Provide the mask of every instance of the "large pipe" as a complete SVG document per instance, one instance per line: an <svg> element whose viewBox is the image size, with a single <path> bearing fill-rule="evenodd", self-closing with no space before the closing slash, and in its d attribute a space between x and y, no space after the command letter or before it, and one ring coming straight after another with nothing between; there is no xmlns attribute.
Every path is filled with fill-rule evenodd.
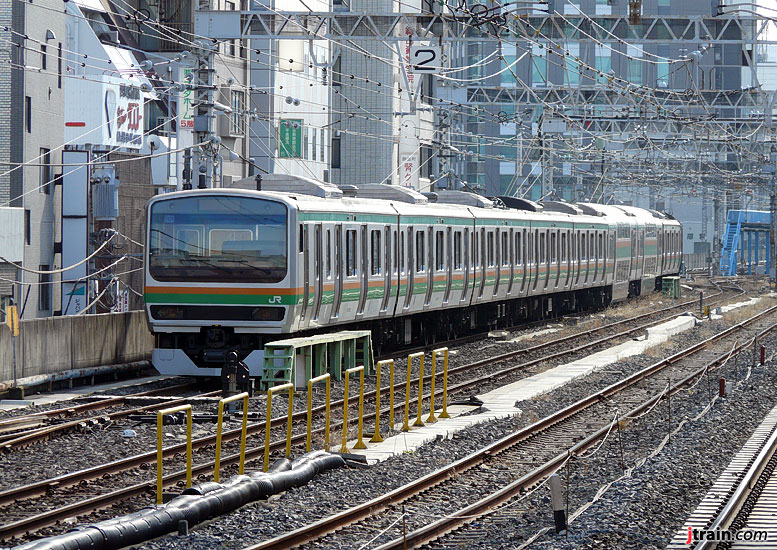
<svg viewBox="0 0 777 550"><path fill-rule="evenodd" d="M137 544L178 530L180 521L185 520L190 526L236 509L252 501L264 498L305 484L318 474L346 465L342 456L316 450L290 462L286 459L276 461L268 472L256 472L246 475L238 475L223 483L208 482L191 487L165 505L145 509L131 514L89 525L80 526L66 533L17 546L14 550L113 550Z"/></svg>

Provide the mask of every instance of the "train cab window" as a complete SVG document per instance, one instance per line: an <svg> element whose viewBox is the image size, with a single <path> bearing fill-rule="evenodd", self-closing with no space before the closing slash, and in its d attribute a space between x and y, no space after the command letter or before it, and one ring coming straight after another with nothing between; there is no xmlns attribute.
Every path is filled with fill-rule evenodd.
<svg viewBox="0 0 777 550"><path fill-rule="evenodd" d="M425 271L425 248L424 231L419 230L416 234L416 272L421 272Z"/></svg>
<svg viewBox="0 0 777 550"><path fill-rule="evenodd" d="M494 237L493 233L488 233L487 240L487 258L488 266L491 267L495 265L494 256Z"/></svg>
<svg viewBox="0 0 777 550"><path fill-rule="evenodd" d="M435 267L438 272L444 270L444 235L443 231L436 231L435 236Z"/></svg>
<svg viewBox="0 0 777 550"><path fill-rule="evenodd" d="M516 264L523 264L522 247L522 241L523 231L518 231L515 236L515 244Z"/></svg>
<svg viewBox="0 0 777 550"><path fill-rule="evenodd" d="M372 230L371 233L370 264L371 268L371 275L379 275L381 272L381 234L379 230Z"/></svg>
<svg viewBox="0 0 777 550"><path fill-rule="evenodd" d="M357 261L356 257L357 253L357 230L346 230L346 277L357 276Z"/></svg>
<svg viewBox="0 0 777 550"><path fill-rule="evenodd" d="M462 236L460 232L455 232L453 237L454 239L454 244L453 246L454 250L453 255L454 269L462 269Z"/></svg>
<svg viewBox="0 0 777 550"><path fill-rule="evenodd" d="M510 265L510 259L508 249L508 233L505 231L501 231L501 262L504 267Z"/></svg>
<svg viewBox="0 0 777 550"><path fill-rule="evenodd" d="M547 254L546 241L546 233L544 232L540 234L539 245L539 263L544 264L546 261Z"/></svg>
<svg viewBox="0 0 777 550"><path fill-rule="evenodd" d="M551 239L550 240L550 253L551 263L556 263L558 258L557 251L557 235L555 232L550 235Z"/></svg>
<svg viewBox="0 0 777 550"><path fill-rule="evenodd" d="M332 255L331 244L331 230L327 230L326 235L326 243L325 264L325 268L326 278L329 279L331 278L331 259Z"/></svg>

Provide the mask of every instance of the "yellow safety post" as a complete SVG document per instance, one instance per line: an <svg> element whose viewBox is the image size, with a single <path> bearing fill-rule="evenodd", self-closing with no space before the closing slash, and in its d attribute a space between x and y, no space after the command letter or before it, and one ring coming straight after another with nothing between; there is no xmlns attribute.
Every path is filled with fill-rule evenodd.
<svg viewBox="0 0 777 550"><path fill-rule="evenodd" d="M442 411L439 417L442 418L451 418L447 411L447 396L448 374L449 350L446 346L433 351L433 361L435 355L439 352L444 352L444 362L443 385Z"/></svg>
<svg viewBox="0 0 777 550"><path fill-rule="evenodd" d="M421 359L421 377L423 372L423 359L424 355L423 352L418 352L408 356L407 363L406 390L405 388L405 402L404 419L402 431L409 431L409 403L410 393L411 371L412 363L414 359L420 357ZM419 386L419 412L420 410L420 393L422 386ZM419 413L419 421L420 419L420 411ZM421 379L421 385L422 383L422 377Z"/></svg>
<svg viewBox="0 0 777 550"><path fill-rule="evenodd" d="M431 398L430 413L426 420L427 423L436 423L437 419L435 416L435 384L436 372L437 354L442 348L433 350L432 355L431 383Z"/></svg>
<svg viewBox="0 0 777 550"><path fill-rule="evenodd" d="M325 422L324 450L329 451L330 415L330 374L326 373L317 377L308 380L307 423L307 430L306 451L310 452L311 448L312 416L312 387L314 383L326 380Z"/></svg>
<svg viewBox="0 0 777 550"><path fill-rule="evenodd" d="M341 448L339 452L344 453L348 453L347 443L348 421L349 393L349 374L359 372L360 374L360 394L359 398L358 439L353 449L367 449L363 441L363 407L364 385L364 366L360 366L345 370L345 382L344 405L343 422L342 441Z"/></svg>
<svg viewBox="0 0 777 550"><path fill-rule="evenodd" d="M424 368L424 354L419 351L420 357L419 379L418 396L418 401L417 416L416 420L412 426L424 426L422 419L422 412L423 390Z"/></svg>
<svg viewBox="0 0 777 550"><path fill-rule="evenodd" d="M263 471L267 471L269 467L269 458L270 430L272 415L272 398L273 394L281 391L288 390L289 394L287 422L286 456L289 457L291 453L291 434L293 411L293 401L294 387L293 383L288 383L270 388L267 393L267 406L265 436L265 447Z"/></svg>
<svg viewBox="0 0 777 550"><path fill-rule="evenodd" d="M388 361L390 364L390 381L389 398L390 402L389 421L390 430L394 430L394 370L394 359Z"/></svg>
<svg viewBox="0 0 777 550"><path fill-rule="evenodd" d="M376 376L377 374L376 391L376 406L375 429L373 436L369 442L378 443L384 441L380 433L380 411L381 377L381 368L383 364L391 363L391 369L392 377L390 390L391 400L391 407L390 411L391 421L393 421L393 360L386 360L377 362L377 369ZM393 423L391 427L393 430Z"/></svg>
<svg viewBox="0 0 777 550"><path fill-rule="evenodd" d="M157 416L157 504L163 504L163 469L162 465L163 457L163 418L167 415L179 412L186 411L187 415L187 450L186 487L189 488L192 484L192 406L187 404L171 408L158 411Z"/></svg>
<svg viewBox="0 0 777 550"><path fill-rule="evenodd" d="M218 411L217 438L216 443L214 481L218 483L220 475L220 464L221 450L224 406L229 403L240 400L243 400L243 416L240 453L239 470L239 474L243 474L244 470L247 428L247 418L249 394L246 392L245 392L219 400Z"/></svg>

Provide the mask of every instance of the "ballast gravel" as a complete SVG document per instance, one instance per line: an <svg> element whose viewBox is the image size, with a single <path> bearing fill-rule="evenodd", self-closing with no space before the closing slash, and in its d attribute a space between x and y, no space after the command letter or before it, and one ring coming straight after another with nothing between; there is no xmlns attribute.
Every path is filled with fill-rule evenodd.
<svg viewBox="0 0 777 550"><path fill-rule="evenodd" d="M616 484L572 525L568 540L551 533L539 538L531 547L544 548L610 548L639 547L662 548L703 496L730 459L777 400L777 364L771 363L757 370L732 395L716 403L710 413L676 433L665 450L634 473L632 478ZM519 428L549 414L658 360L653 354L631 357L577 380L539 398L519 404L524 415L478 425L410 453L390 459L368 469L341 469L319 477L307 485L246 507L194 529L188 536L169 536L137 546L135 550L178 549L226 549L241 548L279 535L387 492L455 460ZM494 515L476 523L475 528L484 530L476 543L468 536L466 542L434 545L441 548L515 548L542 529L553 526L549 492L543 487L513 509L515 515ZM601 486L621 476L620 440L611 436L594 456L571 467L570 511L589 501ZM657 446L670 425L664 404L650 415L625 427L621 432L625 466L629 467ZM671 416L674 428L684 416L695 415L708 402L710 387L702 380L691 393L673 395ZM712 321L690 333L680 334L660 349L663 357L688 345L723 329L728 324ZM745 377L748 359L743 354L727 363L722 374L730 379ZM452 509L449 502L446 509L424 511L431 516L444 514ZM773 350L777 344L772 338L765 344ZM348 541L341 547L350 547L360 541Z"/></svg>

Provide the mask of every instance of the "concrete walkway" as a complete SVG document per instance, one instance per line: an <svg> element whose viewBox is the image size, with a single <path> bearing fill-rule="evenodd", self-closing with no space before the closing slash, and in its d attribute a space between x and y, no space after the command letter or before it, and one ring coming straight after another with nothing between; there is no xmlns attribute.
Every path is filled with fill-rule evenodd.
<svg viewBox="0 0 777 550"><path fill-rule="evenodd" d="M455 405L447 407L451 419L439 419L439 411L435 412L438 422L415 428L411 427L415 417L410 419L411 431L399 433L387 438L381 443L367 443L368 449L354 452L365 456L369 464L380 462L392 456L414 451L423 445L438 438L450 438L456 432L475 424L522 414L515 404L554 390L579 377L628 357L643 353L648 349L666 342L670 337L691 329L701 321L690 315L682 315L649 329L646 335L566 364L561 365L477 396L483 402L483 406ZM737 308L756 304L761 298L754 299L721 308L724 313ZM394 426L396 432L402 429L402 422ZM349 450L354 448L355 440L348 443ZM428 412L424 412L423 419L428 418ZM477 413L464 415L480 409Z"/></svg>

